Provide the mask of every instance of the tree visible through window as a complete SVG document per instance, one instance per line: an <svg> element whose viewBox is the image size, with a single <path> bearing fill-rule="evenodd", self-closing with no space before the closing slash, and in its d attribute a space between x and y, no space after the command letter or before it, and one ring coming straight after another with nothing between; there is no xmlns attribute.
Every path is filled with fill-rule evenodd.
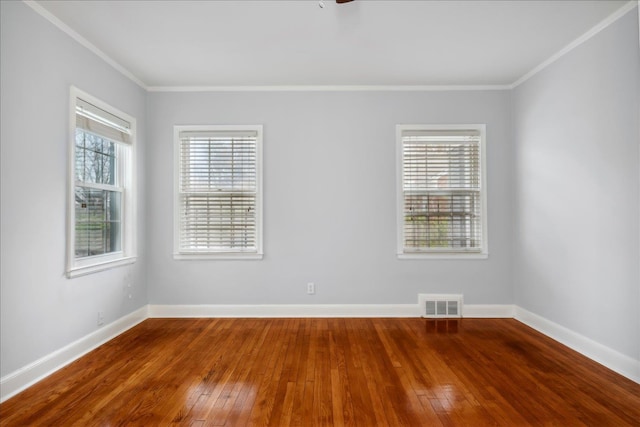
<svg viewBox="0 0 640 427"><path fill-rule="evenodd" d="M117 148L115 143L97 135L92 134L80 128L76 128L76 146L75 150L76 158L75 215L76 222L75 229L75 257L85 257L114 252L121 250L121 210L122 188L116 178Z"/></svg>
<svg viewBox="0 0 640 427"><path fill-rule="evenodd" d="M133 262L133 220L132 149L134 137L134 119L112 108L95 98L72 87L73 116L72 131L72 175L71 190L73 195L69 215L69 223L68 276L73 276L99 270L112 265Z"/></svg>

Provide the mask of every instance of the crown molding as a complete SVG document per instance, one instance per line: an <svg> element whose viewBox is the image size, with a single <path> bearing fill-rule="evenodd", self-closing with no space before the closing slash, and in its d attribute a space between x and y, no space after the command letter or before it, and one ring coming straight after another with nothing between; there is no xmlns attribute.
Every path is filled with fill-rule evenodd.
<svg viewBox="0 0 640 427"><path fill-rule="evenodd" d="M312 91L341 92L375 91L381 92L388 91L477 91L500 90L509 90L511 85L270 85L222 86L150 86L146 88L150 92L293 92L308 92Z"/></svg>
<svg viewBox="0 0 640 427"><path fill-rule="evenodd" d="M379 92L427 92L450 91L479 91L512 90L543 70L571 51L614 23L629 12L640 6L640 1L636 0L630 1L579 37L538 65L511 84L487 85L244 85L181 86L148 86L131 72L67 25L43 7L36 0L21 0L29 7L96 55L123 75L148 92L356 92L360 91Z"/></svg>
<svg viewBox="0 0 640 427"><path fill-rule="evenodd" d="M145 90L149 90L144 82L143 82L132 73L97 47L75 31L43 7L37 2L33 0L23 0L23 3L68 35L80 44L96 55L123 75Z"/></svg>
<svg viewBox="0 0 640 427"><path fill-rule="evenodd" d="M597 24L585 33L573 41L544 61L510 85L507 86L511 89L514 89L555 62L559 59L567 54L571 51L590 39L614 23L619 19L638 6L639 2L635 0L631 0L619 9Z"/></svg>

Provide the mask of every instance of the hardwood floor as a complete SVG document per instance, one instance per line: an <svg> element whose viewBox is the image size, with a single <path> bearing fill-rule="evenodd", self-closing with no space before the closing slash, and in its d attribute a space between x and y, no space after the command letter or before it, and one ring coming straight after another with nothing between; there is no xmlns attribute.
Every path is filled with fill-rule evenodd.
<svg viewBox="0 0 640 427"><path fill-rule="evenodd" d="M640 426L640 386L511 319L426 320L422 319L149 319L0 405L0 424L9 426L132 425L243 426L247 425L350 426L491 426Z"/></svg>

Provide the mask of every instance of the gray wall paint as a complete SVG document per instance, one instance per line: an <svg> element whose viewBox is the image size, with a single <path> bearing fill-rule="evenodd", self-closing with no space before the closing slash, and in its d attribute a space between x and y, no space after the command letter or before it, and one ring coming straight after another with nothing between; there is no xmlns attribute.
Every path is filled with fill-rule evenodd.
<svg viewBox="0 0 640 427"><path fill-rule="evenodd" d="M88 334L97 329L97 311L104 311L106 324L146 304L147 294L142 258L136 264L70 280L64 277L65 267L68 133L70 85L74 85L138 119L138 190L140 196L144 191L145 92L22 3L2 1L0 35L2 58L0 65L1 97L1 250L0 363L3 376ZM132 299L128 299L129 290L123 289L124 278L128 273L133 278ZM140 227L138 235L139 256L144 254L144 228ZM143 199L139 197L140 218L144 218Z"/></svg>
<svg viewBox="0 0 640 427"><path fill-rule="evenodd" d="M519 87L514 92L515 167L516 175L515 200L515 303L520 306L629 356L640 359L639 252L639 100L640 65L638 43L638 15L634 12L627 15Z"/></svg>
<svg viewBox="0 0 640 427"><path fill-rule="evenodd" d="M155 214L148 218L150 304L244 304L331 303L335 304L416 303L418 292L463 293L467 303L512 303L511 285L508 278L510 247L510 194L509 91L453 92L320 92L149 93L149 138L154 160L148 164L148 209ZM395 125L404 123L487 123L489 220L489 260L397 260L396 255L396 176ZM174 261L172 255L173 124L264 124L264 261ZM306 296L306 282L316 282L316 295Z"/></svg>

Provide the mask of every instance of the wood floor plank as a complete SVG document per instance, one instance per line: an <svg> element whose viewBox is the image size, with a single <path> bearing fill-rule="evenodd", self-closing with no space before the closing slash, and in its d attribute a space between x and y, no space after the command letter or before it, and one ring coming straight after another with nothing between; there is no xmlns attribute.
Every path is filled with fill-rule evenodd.
<svg viewBox="0 0 640 427"><path fill-rule="evenodd" d="M490 319L429 320L421 319L149 319L0 405L0 426L140 425L145 426L412 426L640 426L640 386L514 320Z"/></svg>

